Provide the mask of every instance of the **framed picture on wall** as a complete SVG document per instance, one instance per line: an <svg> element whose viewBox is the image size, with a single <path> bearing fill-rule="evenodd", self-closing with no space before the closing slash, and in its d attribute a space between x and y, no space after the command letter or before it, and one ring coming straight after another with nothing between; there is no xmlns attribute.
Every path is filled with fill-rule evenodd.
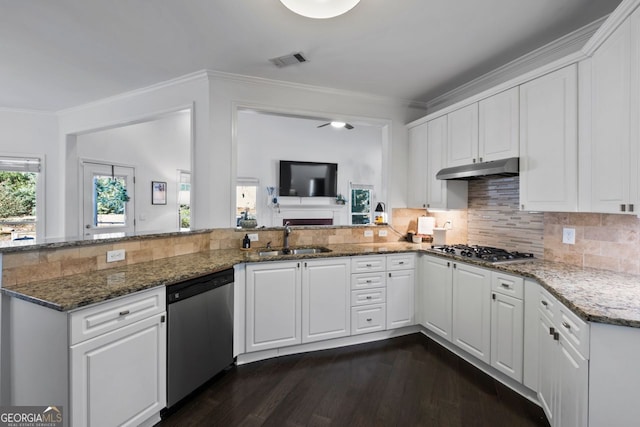
<svg viewBox="0 0 640 427"><path fill-rule="evenodd" d="M152 205L167 205L167 183L158 181L152 181Z"/></svg>

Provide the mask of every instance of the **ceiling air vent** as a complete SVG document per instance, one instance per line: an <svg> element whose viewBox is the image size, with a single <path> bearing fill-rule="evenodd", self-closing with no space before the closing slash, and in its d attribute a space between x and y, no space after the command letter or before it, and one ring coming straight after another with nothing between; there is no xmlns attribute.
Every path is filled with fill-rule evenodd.
<svg viewBox="0 0 640 427"><path fill-rule="evenodd" d="M291 65L307 62L307 60L301 52L291 54L271 59L269 61L276 65L276 66L280 68Z"/></svg>

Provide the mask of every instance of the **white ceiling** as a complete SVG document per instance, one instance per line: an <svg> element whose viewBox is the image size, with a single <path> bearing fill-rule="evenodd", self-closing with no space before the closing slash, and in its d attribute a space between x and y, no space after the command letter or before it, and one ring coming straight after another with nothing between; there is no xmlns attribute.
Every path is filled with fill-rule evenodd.
<svg viewBox="0 0 640 427"><path fill-rule="evenodd" d="M426 101L597 19L613 10L621 0L364 0L347 14L330 20L314 20L295 15L276 0L0 0L0 107L43 110L59 110L206 69L376 94L406 99ZM303 51L310 62L279 69L267 59L296 52Z"/></svg>

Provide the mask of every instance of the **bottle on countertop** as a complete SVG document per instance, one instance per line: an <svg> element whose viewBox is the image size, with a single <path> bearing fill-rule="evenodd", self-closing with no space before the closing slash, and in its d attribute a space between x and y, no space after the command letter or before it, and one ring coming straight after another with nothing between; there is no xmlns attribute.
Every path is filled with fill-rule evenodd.
<svg viewBox="0 0 640 427"><path fill-rule="evenodd" d="M251 242L249 238L248 234L245 234L245 235L242 242L242 248L245 249L249 249L251 245Z"/></svg>

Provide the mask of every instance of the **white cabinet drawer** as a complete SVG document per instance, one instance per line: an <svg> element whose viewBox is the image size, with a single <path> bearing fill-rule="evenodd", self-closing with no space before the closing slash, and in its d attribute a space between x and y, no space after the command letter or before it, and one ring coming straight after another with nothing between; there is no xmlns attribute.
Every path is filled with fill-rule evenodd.
<svg viewBox="0 0 640 427"><path fill-rule="evenodd" d="M386 288L371 288L373 289L356 290L351 292L351 306L358 306L371 304L386 303Z"/></svg>
<svg viewBox="0 0 640 427"><path fill-rule="evenodd" d="M351 331L352 335L371 332L384 330L386 323L386 304L374 304L365 306L352 308Z"/></svg>
<svg viewBox="0 0 640 427"><path fill-rule="evenodd" d="M560 333L564 335L570 343L585 359L589 359L589 339L590 335L589 330L589 324L584 321L562 304L557 304L558 309L557 316L557 326Z"/></svg>
<svg viewBox="0 0 640 427"><path fill-rule="evenodd" d="M152 289L139 292L127 296L74 311L69 314L70 336L70 346L83 341L128 325L166 310L166 291L164 285Z"/></svg>
<svg viewBox="0 0 640 427"><path fill-rule="evenodd" d="M540 312L544 313L546 317L550 320L555 323L556 314L557 306L558 305L556 299L540 286L539 289L537 306Z"/></svg>
<svg viewBox="0 0 640 427"><path fill-rule="evenodd" d="M521 277L494 271L492 274L492 290L501 294L520 299L524 299L524 279Z"/></svg>
<svg viewBox="0 0 640 427"><path fill-rule="evenodd" d="M386 268L386 260L384 255L377 256L361 256L352 257L352 267L351 269L352 273L357 273L377 271L384 271Z"/></svg>
<svg viewBox="0 0 640 427"><path fill-rule="evenodd" d="M370 288L377 287L386 287L386 274L383 272L372 272L370 273L359 273L351 275L351 289L355 290L360 289Z"/></svg>
<svg viewBox="0 0 640 427"><path fill-rule="evenodd" d="M409 254L387 255L387 271L401 270L408 269L413 269L415 266L415 254Z"/></svg>

